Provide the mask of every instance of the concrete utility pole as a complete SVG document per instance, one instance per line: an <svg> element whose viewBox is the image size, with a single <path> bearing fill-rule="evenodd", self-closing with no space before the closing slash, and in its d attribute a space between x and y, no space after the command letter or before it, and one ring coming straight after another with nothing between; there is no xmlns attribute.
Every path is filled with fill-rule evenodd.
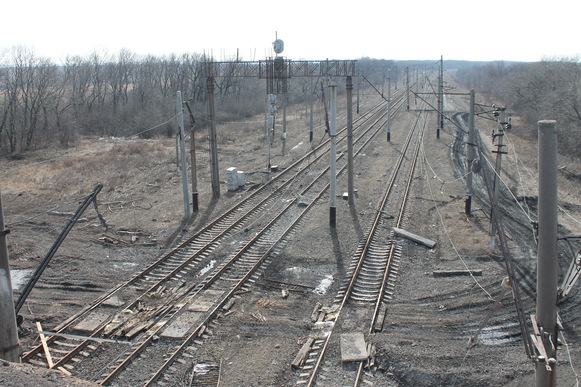
<svg viewBox="0 0 581 387"><path fill-rule="evenodd" d="M406 91L407 107L407 111L411 110L410 109L410 93L409 74L409 66L406 66Z"/></svg>
<svg viewBox="0 0 581 387"><path fill-rule="evenodd" d="M330 101L330 105L331 114L329 135L331 138L330 161L330 188L329 192L330 198L330 227L336 227L336 138L337 132L336 128L337 124L336 120L337 102L336 84L332 81L329 85L331 94Z"/></svg>
<svg viewBox="0 0 581 387"><path fill-rule="evenodd" d="M286 94L283 94L282 100L283 108L283 126L281 138L282 138L282 155L284 158L286 151L287 128L287 115L286 111L287 99Z"/></svg>
<svg viewBox="0 0 581 387"><path fill-rule="evenodd" d="M309 128L309 139L311 146L312 149L314 149L314 141L313 143L314 135L314 104L315 96L313 84L313 79L311 76L310 81L310 107Z"/></svg>
<svg viewBox="0 0 581 387"><path fill-rule="evenodd" d="M14 305L7 247L6 236L9 232L4 225L4 218L1 198L0 194L0 358L7 361L14 362L20 362L19 351L19 345L15 310Z"/></svg>
<svg viewBox="0 0 581 387"><path fill-rule="evenodd" d="M180 137L181 168L182 172L183 193L184 203L184 209L185 219L189 219L191 218L189 202L189 197L187 175L187 163L185 149L185 132L184 128L183 105L181 91L177 91L177 101L178 121Z"/></svg>
<svg viewBox="0 0 581 387"><path fill-rule="evenodd" d="M356 108L356 113L359 114L360 114L360 90L361 80L360 75L357 75L357 89Z"/></svg>
<svg viewBox="0 0 581 387"><path fill-rule="evenodd" d="M391 134L391 78L388 78L388 90L387 111L387 141L390 142Z"/></svg>
<svg viewBox="0 0 581 387"><path fill-rule="evenodd" d="M557 159L557 145L556 122L551 120L538 121L538 138L539 143L538 154L539 176L538 186L539 196L539 203L538 232L539 238L537 254L537 304L536 309L538 326L548 359L543 362L538 362L536 366L536 387L556 386L556 346L558 333L557 326L557 315L556 311L558 283L557 227L558 223L557 198L557 176L558 172Z"/></svg>
<svg viewBox="0 0 581 387"><path fill-rule="evenodd" d="M348 156L348 202L349 206L354 205L354 173L353 158L354 154L353 145L353 109L352 96L353 86L352 77L348 76L346 79L346 86L347 108L347 134Z"/></svg>
<svg viewBox="0 0 581 387"><path fill-rule="evenodd" d="M218 160L217 141L215 114L214 89L214 77L207 77L208 107L208 111L210 124L209 131L210 153L211 173L213 198L216 199L220 197L219 174Z"/></svg>
<svg viewBox="0 0 581 387"><path fill-rule="evenodd" d="M471 212L471 204L473 193L473 176L472 165L474 161L475 157L474 145L475 129L475 93L473 89L470 92L470 104L469 123L467 159L467 168L468 172L467 177L467 193L465 205L465 214L470 216Z"/></svg>
<svg viewBox="0 0 581 387"><path fill-rule="evenodd" d="M185 104L188 110L190 119L190 130L191 142L190 146L191 170L191 175L192 183L191 181L192 191L192 208L193 212L198 212L199 208L198 198L197 183L197 167L195 149L196 145L195 140L195 133L194 129L195 123L195 119L191 108L188 102L186 100Z"/></svg>
<svg viewBox="0 0 581 387"><path fill-rule="evenodd" d="M441 130L443 130L444 124L444 101L443 82L444 84L443 77L443 56L441 56L439 73L438 84L438 118L437 137L439 140Z"/></svg>

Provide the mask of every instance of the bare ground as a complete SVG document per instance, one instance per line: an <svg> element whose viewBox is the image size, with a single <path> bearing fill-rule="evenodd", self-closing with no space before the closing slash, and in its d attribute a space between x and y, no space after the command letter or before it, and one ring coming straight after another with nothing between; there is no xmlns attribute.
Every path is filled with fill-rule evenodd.
<svg viewBox="0 0 581 387"><path fill-rule="evenodd" d="M62 245L21 312L25 320L20 330L21 347L25 350L38 341L33 322L40 321L48 331L112 287L128 278L248 192L227 193L225 184L221 184L221 199L212 202L207 137L201 131L197 136L199 210L189 222L183 222L182 184L175 163L174 139L84 139L75 149L32 152L20 160L0 160L4 211L9 234L10 265L15 273L31 273L39 264L69 218L61 213L71 213L98 182L105 186L99 196L99 210L109 226L106 230L90 208ZM435 138L436 117L432 112L433 129L428 128L416 176L405 228L438 242L434 250L403 240L404 252L395 293L383 332L367 338L375 345L378 368L368 371L375 385L405 386L410 385L532 385L534 365L527 359L516 327L515 307L499 285L506 273L498 252L490 253L486 205L475 201L471 218L464 215L464 183L451 160L456 130L449 123L439 139ZM279 291L258 286L236 301L235 312L217 322L198 360L221 362L223 386L294 386L297 376L289 365L310 330L310 314L316 302L329 305L362 235L368 226L404 138L417 113L402 113L395 121L390 144L382 136L355 162L357 195L354 208L340 200L337 212L338 224L335 230L328 228L328 203L320 202L299 231L265 271L266 278L316 287L331 277L331 284L325 293L295 294L283 299ZM258 123L219 125L220 174L224 181L226 168L233 166L247 173L247 187L264 182L268 156L258 116ZM507 183L516 196L536 197L536 142L518 136L523 129L516 118L504 164ZM577 161L561 157L560 166L565 168L559 176L560 204L568 213L559 218L564 233L581 235L581 200L579 194L581 167ZM581 309L577 291L562 311L570 358L564 346L559 355L559 385L574 386L577 380L571 365L580 367L579 333L575 326ZM271 151L272 163L283 166L310 149L303 106L288 115L288 138L283 157L280 139ZM0 366L0 382L10 385L83 385L57 373L26 366ZM521 267L528 270L535 267L530 235L511 230L511 251ZM482 277L434 277L433 269L466 269L483 271ZM446 111L468 111L465 99L446 100ZM483 136L491 132L492 123L478 122ZM346 190L346 176L339 179L339 194ZM315 135L316 142L324 135L320 125ZM532 306L529 296L525 305Z"/></svg>

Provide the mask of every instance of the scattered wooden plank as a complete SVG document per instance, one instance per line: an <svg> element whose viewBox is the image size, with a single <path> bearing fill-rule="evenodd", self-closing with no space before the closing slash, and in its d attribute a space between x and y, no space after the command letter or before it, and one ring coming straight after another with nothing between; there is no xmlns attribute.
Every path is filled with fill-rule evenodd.
<svg viewBox="0 0 581 387"><path fill-rule="evenodd" d="M321 306L322 306L321 303L317 302L313 311L311 315L311 320L312 322L316 322L318 319L319 314Z"/></svg>
<svg viewBox="0 0 581 387"><path fill-rule="evenodd" d="M45 354L47 360L48 368L53 368L54 364L46 340L44 333L40 333L44 331L43 330L40 322L36 322L36 326L39 333L39 335Z"/></svg>
<svg viewBox="0 0 581 387"><path fill-rule="evenodd" d="M411 240L418 243L422 244L428 247L429 248L433 248L436 244L436 242L423 237L412 233L402 229L393 226L393 230L396 234Z"/></svg>
<svg viewBox="0 0 581 387"><path fill-rule="evenodd" d="M56 368L58 369L58 370L64 374L70 377L71 375L72 377L72 373L65 369L64 367L60 366Z"/></svg>
<svg viewBox="0 0 581 387"><path fill-rule="evenodd" d="M482 276L482 270L479 269L475 270L459 269L455 269L457 270L435 270L432 272L433 276L438 277L464 276Z"/></svg>
<svg viewBox="0 0 581 387"><path fill-rule="evenodd" d="M301 367L305 362L308 355L310 349L314 341L314 338L310 337L305 341L305 342L291 363L291 367L294 369L297 369Z"/></svg>

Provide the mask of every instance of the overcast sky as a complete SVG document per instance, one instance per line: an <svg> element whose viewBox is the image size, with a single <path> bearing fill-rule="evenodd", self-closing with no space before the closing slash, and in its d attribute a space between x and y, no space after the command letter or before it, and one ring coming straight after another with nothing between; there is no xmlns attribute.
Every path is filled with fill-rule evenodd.
<svg viewBox="0 0 581 387"><path fill-rule="evenodd" d="M547 2L524 0L482 1L460 0L339 1L303 0L284 1L268 0L217 0L159 1L115 0L30 0L26 1L5 1L1 8L0 31L0 57L16 44L32 48L37 56L48 57L59 64L68 55L87 55L95 51L113 54L124 48L141 55L163 55L173 53L210 53L218 60L233 59L238 51L242 60L259 60L274 55L271 47L276 35L286 43L283 55L290 59L357 59L364 57L401 60L412 59L443 59L539 61L544 57L577 56L581 54L580 24L581 18L581 0L554 0Z"/></svg>

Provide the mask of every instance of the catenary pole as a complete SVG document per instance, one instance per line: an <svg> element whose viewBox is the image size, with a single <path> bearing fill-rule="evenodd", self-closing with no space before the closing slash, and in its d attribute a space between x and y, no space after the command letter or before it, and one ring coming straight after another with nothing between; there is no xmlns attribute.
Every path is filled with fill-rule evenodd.
<svg viewBox="0 0 581 387"><path fill-rule="evenodd" d="M314 135L314 112L313 110L314 108L315 92L313 84L313 79L311 76L310 81L310 106L309 127L309 139L311 146L312 149L314 149L314 141L313 143Z"/></svg>
<svg viewBox="0 0 581 387"><path fill-rule="evenodd" d="M444 81L443 76L444 78L443 65L443 56L441 56L439 74L440 72L439 81L439 97L438 102L439 104L438 109L439 111L438 116L439 118L437 134L437 138L440 138L440 132L444 127Z"/></svg>
<svg viewBox="0 0 581 387"><path fill-rule="evenodd" d="M331 114L329 134L331 138L330 161L330 189L329 193L330 197L330 227L336 227L336 134L337 136L336 127L336 113L337 107L336 84L332 81L329 85L331 94L330 101L330 105Z"/></svg>
<svg viewBox="0 0 581 387"><path fill-rule="evenodd" d="M390 142L391 136L391 85L391 78L388 78L388 91L387 112L387 141Z"/></svg>
<svg viewBox="0 0 581 387"><path fill-rule="evenodd" d="M467 148L467 193L465 205L465 214L470 216L471 212L471 206L473 194L473 178L472 165L474 161L475 157L474 143L475 131L475 93L473 89L470 92L470 100L469 127Z"/></svg>
<svg viewBox="0 0 581 387"><path fill-rule="evenodd" d="M210 154L212 187L213 196L214 200L220 197L219 174L218 159L217 140L215 116L214 86L214 77L207 77L208 107L209 120L210 124L209 129Z"/></svg>
<svg viewBox="0 0 581 387"><path fill-rule="evenodd" d="M7 361L14 362L20 362L19 351L19 345L15 310L14 306L7 245L6 236L9 231L5 229L1 195L0 196L0 358Z"/></svg>
<svg viewBox="0 0 581 387"><path fill-rule="evenodd" d="M283 110L283 125L281 137L282 141L282 155L284 158L286 151L287 128L287 109L286 111L287 99L286 94L283 94L282 100Z"/></svg>
<svg viewBox="0 0 581 387"><path fill-rule="evenodd" d="M184 209L184 214L186 220L191 218L189 201L189 197L187 175L187 164L185 148L185 132L184 128L183 105L181 91L177 91L177 104L178 120L180 139L181 172L182 176L183 191Z"/></svg>
<svg viewBox="0 0 581 387"><path fill-rule="evenodd" d="M346 86L347 108L347 138L348 160L348 202L349 206L354 205L354 170L353 159L354 155L353 144L353 105L352 96L353 86L352 77L349 75L346 79Z"/></svg>
<svg viewBox="0 0 581 387"><path fill-rule="evenodd" d="M556 386L556 361L550 359L556 359L557 327L557 315L556 310L558 286L558 266L557 231L558 219L557 196L558 192L557 185L558 168L557 163L557 145L556 122L551 120L538 121L538 139L539 143L538 154L539 175L538 186L539 197L538 222L538 234L539 238L537 253L537 303L536 307L537 321L546 353L549 358L547 363L538 362L536 366L536 387ZM545 365L549 365L550 371Z"/></svg>
<svg viewBox="0 0 581 387"><path fill-rule="evenodd" d="M194 125L195 127L195 119L191 108L187 100L185 104L188 110L190 119L190 139L191 137L190 150L191 177L192 181L191 183L192 189L192 208L193 212L198 212L199 208L198 198L197 181L197 166L195 149L196 147Z"/></svg>
<svg viewBox="0 0 581 387"><path fill-rule="evenodd" d="M407 111L411 110L410 109L410 94L409 75L409 66L406 66L406 91L407 107Z"/></svg>

